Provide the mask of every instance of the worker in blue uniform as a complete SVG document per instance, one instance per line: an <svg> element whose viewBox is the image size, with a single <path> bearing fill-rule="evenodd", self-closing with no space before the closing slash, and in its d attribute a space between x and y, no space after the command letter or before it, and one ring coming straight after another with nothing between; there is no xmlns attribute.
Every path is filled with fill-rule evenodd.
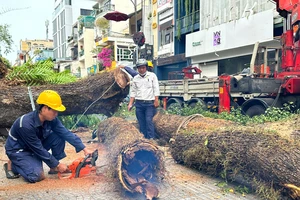
<svg viewBox="0 0 300 200"><path fill-rule="evenodd" d="M27 182L34 183L43 180L44 178L43 162L47 164L50 168L49 174L57 174L58 171L62 173L67 171L67 165L59 162L62 159L67 156L64 152L66 141L75 147L76 152L83 151L85 155L94 153L86 147L78 136L66 129L57 117L58 113L63 111L67 108L62 104L61 98L58 93L52 90L46 90L41 92L37 100L39 105L39 109L29 113L25 114L17 119L13 124L10 130L5 146L6 153L9 159L8 163L3 164L7 179L13 179L22 176Z"/></svg>
<svg viewBox="0 0 300 200"><path fill-rule="evenodd" d="M155 131L153 122L153 118L156 113L156 109L159 105L159 97L160 93L158 80L156 75L152 72L147 71L148 66L148 62L142 58L136 65L138 71L138 75L134 76L131 82L130 87L130 100L128 106L128 110L130 111L134 103L135 104L136 110L136 115L139 125L140 132L142 132L146 139L155 138Z"/></svg>

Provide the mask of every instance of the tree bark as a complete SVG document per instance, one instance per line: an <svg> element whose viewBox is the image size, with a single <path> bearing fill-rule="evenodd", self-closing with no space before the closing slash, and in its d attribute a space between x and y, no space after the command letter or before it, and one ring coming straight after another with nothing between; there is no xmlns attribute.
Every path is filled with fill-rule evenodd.
<svg viewBox="0 0 300 200"><path fill-rule="evenodd" d="M189 119L182 116L158 114L154 119L156 130L159 136L169 139L172 137L170 141L170 148L172 156L177 162L202 171L213 176L219 176L249 186L258 193L263 196L263 199L271 199L264 196L258 188L265 187L269 193L268 195L274 191L274 196L278 193L285 195L287 194L294 199L299 199L300 189L300 167L299 163L300 159L300 153L299 142L283 138L274 133L273 134L262 130L258 132L257 129L238 126L231 122L203 117Z"/></svg>
<svg viewBox="0 0 300 200"><path fill-rule="evenodd" d="M233 122L221 119L215 119L204 117L201 115L182 116L176 115L159 113L159 112L154 116L153 120L155 127L156 133L161 142L166 143L168 143L170 139L178 134L178 132L182 131L183 130L188 129L193 132L192 128L193 129L195 130L199 129L207 131L212 131L233 125L235 124Z"/></svg>
<svg viewBox="0 0 300 200"><path fill-rule="evenodd" d="M68 84L56 85L49 85L35 86L31 87L34 103L41 91L48 89L55 90L60 94L63 103L66 107L66 111L59 113L59 115L64 115L83 114L86 109L95 101L96 101L87 111L85 114L102 114L110 116L118 109L120 103L128 93L128 86L123 89L115 82L115 80L113 72L106 72L80 80L80 81ZM28 88L25 86L8 86L0 82L1 91L0 89L0 128L8 128L11 126L15 119L24 114L33 111L28 93Z"/></svg>
<svg viewBox="0 0 300 200"><path fill-rule="evenodd" d="M99 142L103 142L109 149L110 168L114 169L114 173L118 178L124 189L132 193L141 193L145 195L147 199L150 199L158 197L158 189L156 183L161 181L164 177L165 173L165 169L163 159L163 154L154 143L144 138L142 134L138 131L134 125L121 118L112 117L100 123L98 129L98 136Z"/></svg>

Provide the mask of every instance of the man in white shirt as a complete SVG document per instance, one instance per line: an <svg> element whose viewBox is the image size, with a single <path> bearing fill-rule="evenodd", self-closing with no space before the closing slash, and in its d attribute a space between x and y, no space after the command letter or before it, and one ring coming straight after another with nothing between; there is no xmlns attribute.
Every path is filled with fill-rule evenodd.
<svg viewBox="0 0 300 200"><path fill-rule="evenodd" d="M147 71L148 64L146 60L139 60L136 66L138 71L138 75L134 76L130 86L130 101L128 105L128 110L130 111L135 101L136 112L136 116L139 124L140 130L146 138L150 139L155 137L155 133L153 121L153 118L156 113L156 109L159 105L159 96L160 94L159 89L159 85L157 77L154 73Z"/></svg>

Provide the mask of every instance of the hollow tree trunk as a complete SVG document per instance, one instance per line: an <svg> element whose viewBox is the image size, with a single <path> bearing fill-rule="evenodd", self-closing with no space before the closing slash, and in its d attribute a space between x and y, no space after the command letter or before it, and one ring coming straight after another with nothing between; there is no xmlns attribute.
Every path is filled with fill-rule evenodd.
<svg viewBox="0 0 300 200"><path fill-rule="evenodd" d="M104 143L109 149L109 153L108 157L110 160L111 167L115 169L114 172L124 189L132 193L141 193L145 194L146 198L150 199L158 197L158 190L156 185L164 178L165 170L163 159L163 153L151 142L143 137L143 135L137 130L135 126L123 119L115 117L112 117L100 123L98 129L98 137L99 141Z"/></svg>
<svg viewBox="0 0 300 200"><path fill-rule="evenodd" d="M107 72L86 78L74 83L57 85L44 85L31 87L34 103L41 91L48 89L57 91L61 96L63 104L66 106L66 111L59 113L61 115L65 115L82 114L94 101L98 100L88 110L85 114L102 114L110 116L118 109L120 103L128 93L128 87L122 90L115 81L113 72ZM28 93L28 88L25 86L8 86L2 83L0 92L0 128L9 128L16 118L32 110Z"/></svg>

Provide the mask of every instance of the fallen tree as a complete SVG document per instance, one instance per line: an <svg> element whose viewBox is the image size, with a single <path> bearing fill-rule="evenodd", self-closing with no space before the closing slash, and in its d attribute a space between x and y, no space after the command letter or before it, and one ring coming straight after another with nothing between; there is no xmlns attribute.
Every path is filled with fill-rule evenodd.
<svg viewBox="0 0 300 200"><path fill-rule="evenodd" d="M230 121L220 119L216 119L204 117L202 115L198 114L193 115L189 116L182 116L178 115L164 114L159 112L154 116L153 120L155 127L156 132L160 141L164 143L168 143L171 138L178 134L179 130L181 132L186 129L189 129L189 131L193 131L192 129L198 130L197 129L203 130L201 129L203 129L207 131L214 131L217 129L221 129L230 125L234 125L234 123Z"/></svg>
<svg viewBox="0 0 300 200"><path fill-rule="evenodd" d="M167 138L172 137L170 144L170 148L172 156L177 162L202 171L208 174L221 177L244 185L255 191L265 199L280 199L279 195L287 195L294 199L300 199L300 168L299 164L300 158L300 146L298 141L284 138L273 132L269 132L251 127L238 126L225 120L219 120L202 117L186 117L174 115L170 115L158 114L154 119L155 124L158 135Z"/></svg>
<svg viewBox="0 0 300 200"><path fill-rule="evenodd" d="M136 129L136 127L122 118L112 117L100 123L98 129L98 139L108 147L109 151L108 156L111 168L115 176L117 176L123 188L132 193L140 193L145 195L147 199L157 198L159 194L158 188L157 186L164 177L165 173L165 170L162 151L159 150L156 145L148 140L144 139L143 135Z"/></svg>
<svg viewBox="0 0 300 200"><path fill-rule="evenodd" d="M66 111L60 113L60 115L66 115L81 114L94 102L95 102L87 111L85 114L102 114L110 116L118 109L120 103L128 93L128 87L120 88L119 84L116 83L113 72L107 72L88 77L77 82L67 84L55 85L49 85L33 86L30 88L35 102L40 92L44 90L49 89L57 91L61 96L63 103L66 107ZM9 128L16 118L32 110L32 106L31 105L27 87L18 85L16 86L8 86L2 82L0 85L1 88L0 93L0 128Z"/></svg>

